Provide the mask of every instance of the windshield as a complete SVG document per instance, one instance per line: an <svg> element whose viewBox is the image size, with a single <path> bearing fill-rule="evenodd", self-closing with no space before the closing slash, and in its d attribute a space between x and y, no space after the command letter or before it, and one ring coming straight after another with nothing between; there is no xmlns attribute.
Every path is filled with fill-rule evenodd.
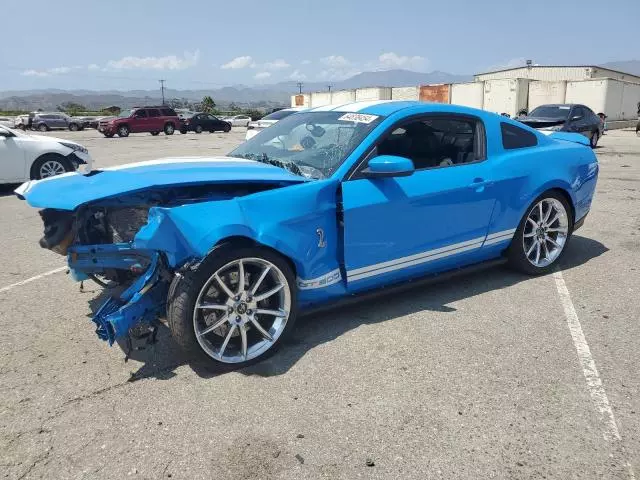
<svg viewBox="0 0 640 480"><path fill-rule="evenodd" d="M119 113L118 117L121 118L126 118L130 117L133 110L127 109L128 110L123 110Z"/></svg>
<svg viewBox="0 0 640 480"><path fill-rule="evenodd" d="M294 110L281 110L272 113L262 118L262 120L280 120L285 118L297 112Z"/></svg>
<svg viewBox="0 0 640 480"><path fill-rule="evenodd" d="M568 117L571 107L563 105L547 105L535 108L529 115L529 117L538 118L561 118L565 119Z"/></svg>
<svg viewBox="0 0 640 480"><path fill-rule="evenodd" d="M340 166L360 142L379 124L383 117L372 115L331 111L324 112L310 112L293 114L264 130L232 151L229 156L256 160L285 168L298 175L316 179L327 178Z"/></svg>

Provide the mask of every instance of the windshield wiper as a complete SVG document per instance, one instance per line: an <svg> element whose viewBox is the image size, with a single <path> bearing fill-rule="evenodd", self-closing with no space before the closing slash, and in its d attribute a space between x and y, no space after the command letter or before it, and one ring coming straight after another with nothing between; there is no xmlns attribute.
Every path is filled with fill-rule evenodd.
<svg viewBox="0 0 640 480"><path fill-rule="evenodd" d="M296 175L304 176L301 170L298 165L291 161L287 162L281 160L275 159L270 158L266 153L257 154L253 153L247 153L245 154L233 155L239 158L243 158L253 160L285 169Z"/></svg>

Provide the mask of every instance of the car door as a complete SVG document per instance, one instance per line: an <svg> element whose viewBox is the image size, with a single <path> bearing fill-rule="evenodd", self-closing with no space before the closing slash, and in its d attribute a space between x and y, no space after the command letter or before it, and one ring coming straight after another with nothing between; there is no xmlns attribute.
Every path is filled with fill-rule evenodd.
<svg viewBox="0 0 640 480"><path fill-rule="evenodd" d="M572 132L579 133L589 138L591 134L591 128L589 120L585 110L582 106L573 106L570 116L570 123L569 127Z"/></svg>
<svg viewBox="0 0 640 480"><path fill-rule="evenodd" d="M0 127L0 183L22 182L26 179L25 153L20 142L20 138L8 130Z"/></svg>
<svg viewBox="0 0 640 480"><path fill-rule="evenodd" d="M474 261L474 254L478 254L486 235L495 200L486 153L485 129L479 118L446 114L442 116L425 116L398 123L381 139L350 178L342 184L342 200L344 231L344 255L348 289L354 291L456 266ZM362 172L368 160L378 155L394 155L411 158L416 170L410 177L369 178Z"/></svg>
<svg viewBox="0 0 640 480"><path fill-rule="evenodd" d="M147 112L148 117L147 126L147 131L162 131L164 127L163 120L159 109L148 109Z"/></svg>
<svg viewBox="0 0 640 480"><path fill-rule="evenodd" d="M139 132L144 132L148 131L149 119L146 110L140 109L135 111L131 120L130 125L130 129L132 133Z"/></svg>
<svg viewBox="0 0 640 480"><path fill-rule="evenodd" d="M222 130L223 126L223 122L218 118L210 114L206 116L208 117L206 130L211 130L215 131L218 130Z"/></svg>

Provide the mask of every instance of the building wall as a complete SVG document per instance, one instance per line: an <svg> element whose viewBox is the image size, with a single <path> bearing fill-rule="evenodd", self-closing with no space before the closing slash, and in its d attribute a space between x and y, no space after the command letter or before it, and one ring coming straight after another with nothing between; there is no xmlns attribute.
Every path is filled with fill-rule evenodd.
<svg viewBox="0 0 640 480"><path fill-rule="evenodd" d="M541 81L573 81L589 79L591 75L591 68L579 67L534 67L529 68L525 67L502 71L479 74L474 76L475 80L480 81L503 79L525 78L526 79Z"/></svg>
<svg viewBox="0 0 640 480"><path fill-rule="evenodd" d="M434 84L432 85L424 85L420 86L419 91L419 100L423 102L446 103L450 103L450 84Z"/></svg>
<svg viewBox="0 0 640 480"><path fill-rule="evenodd" d="M484 82L484 102L483 109L499 114L506 113L513 117L520 111L527 108L528 96L528 87L529 81L524 79L502 79L498 80L488 80Z"/></svg>
<svg viewBox="0 0 640 480"><path fill-rule="evenodd" d="M309 108L311 105L311 95L309 94L299 94L297 95L292 95L291 98L291 107L305 107Z"/></svg>
<svg viewBox="0 0 640 480"><path fill-rule="evenodd" d="M369 88L362 88L356 89L356 101L364 101L387 100L391 100L392 96L392 91L391 87L373 87Z"/></svg>
<svg viewBox="0 0 640 480"><path fill-rule="evenodd" d="M534 81L529 82L528 101L528 112L541 105L546 104L552 104L565 103L565 99L567 82L565 81L552 82Z"/></svg>
<svg viewBox="0 0 640 480"><path fill-rule="evenodd" d="M524 67L494 72L482 73L474 76L475 81L481 81L512 78L522 78L540 81L575 81L586 80L594 78L612 78L636 83L640 83L640 76L618 72L598 67L584 66L551 66L549 67L534 66L530 67Z"/></svg>
<svg viewBox="0 0 640 480"><path fill-rule="evenodd" d="M419 87L396 87L392 88L392 100L406 100L415 101L419 100Z"/></svg>
<svg viewBox="0 0 640 480"><path fill-rule="evenodd" d="M484 82L473 82L469 83L451 84L451 103L454 104L480 109L482 109L484 105Z"/></svg>
<svg viewBox="0 0 640 480"><path fill-rule="evenodd" d="M311 95L311 106L313 108L331 104L331 92L312 92Z"/></svg>
<svg viewBox="0 0 640 480"><path fill-rule="evenodd" d="M607 116L609 121L633 120L637 117L637 103L640 102L640 84L622 81L614 79L595 79L590 81L578 82L567 82L566 103L580 103L586 105L596 113L604 112Z"/></svg>
<svg viewBox="0 0 640 480"><path fill-rule="evenodd" d="M344 104L354 102L356 97L356 90L339 90L332 92L331 104L336 105Z"/></svg>

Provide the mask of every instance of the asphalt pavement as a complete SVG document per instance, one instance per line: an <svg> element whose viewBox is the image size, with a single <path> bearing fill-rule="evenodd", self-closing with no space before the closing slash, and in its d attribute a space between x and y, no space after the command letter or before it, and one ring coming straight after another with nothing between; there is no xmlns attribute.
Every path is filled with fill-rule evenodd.
<svg viewBox="0 0 640 480"><path fill-rule="evenodd" d="M585 226L572 238L558 274L530 278L501 267L299 320L291 339L272 359L240 371L216 375L203 365L186 362L164 328L156 345L137 352L125 364L123 351L97 339L89 316L102 297L99 287L87 282L83 291L64 273L64 258L37 246L42 227L37 211L11 195L11 188L0 190L0 424L0 474L9 479L45 478L300 479L543 479L632 479L640 474L640 387L638 343L640 328L640 138L628 131L612 131L602 138L597 153L602 168L596 198ZM226 134L144 135L107 139L95 131L55 133L87 145L99 167L170 156L225 154L244 138L244 128Z"/></svg>

